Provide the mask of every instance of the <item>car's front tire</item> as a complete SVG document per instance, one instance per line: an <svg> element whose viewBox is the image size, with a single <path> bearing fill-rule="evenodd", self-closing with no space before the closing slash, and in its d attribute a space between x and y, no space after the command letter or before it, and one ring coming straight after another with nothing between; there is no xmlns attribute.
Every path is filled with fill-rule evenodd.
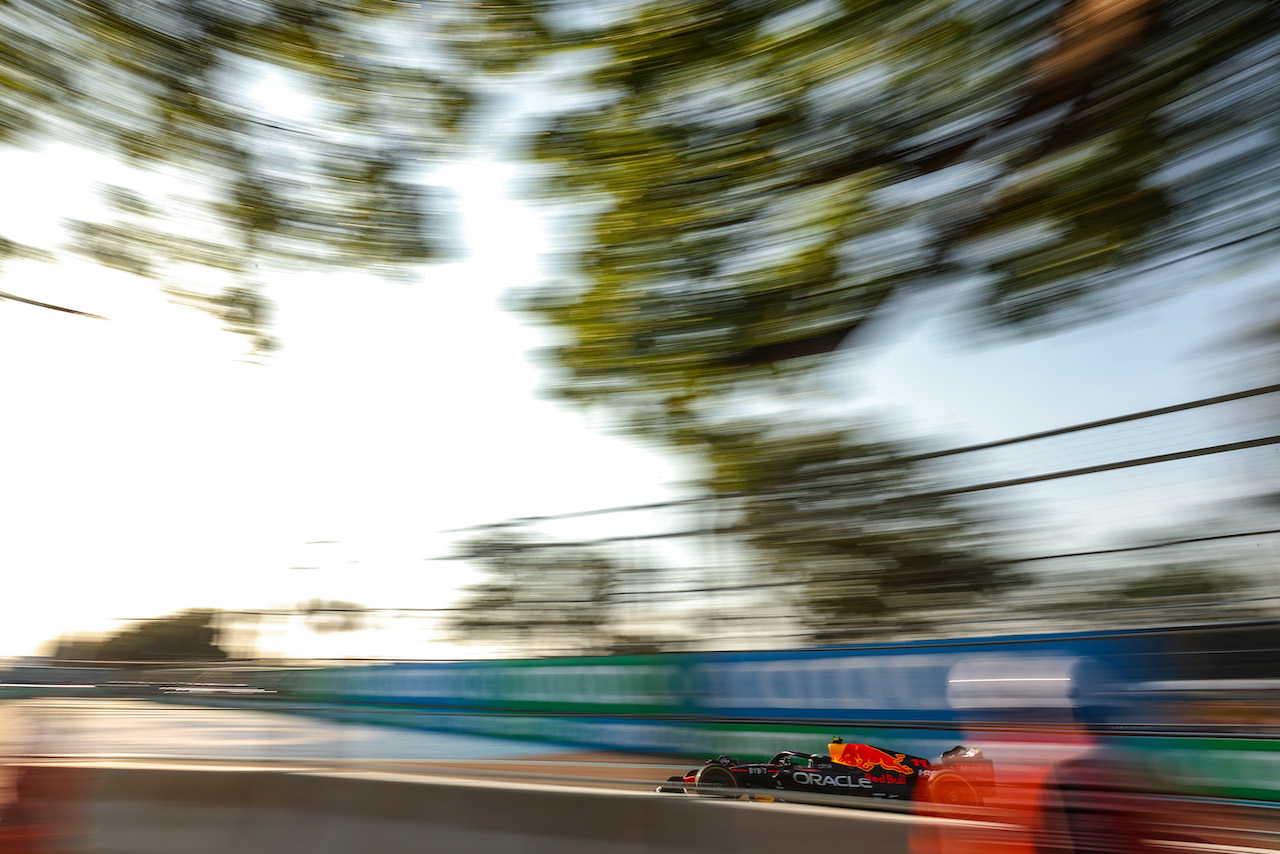
<svg viewBox="0 0 1280 854"><path fill-rule="evenodd" d="M739 798L742 794L731 771L723 765L711 764L700 768L695 777L695 792L702 797L726 798Z"/></svg>

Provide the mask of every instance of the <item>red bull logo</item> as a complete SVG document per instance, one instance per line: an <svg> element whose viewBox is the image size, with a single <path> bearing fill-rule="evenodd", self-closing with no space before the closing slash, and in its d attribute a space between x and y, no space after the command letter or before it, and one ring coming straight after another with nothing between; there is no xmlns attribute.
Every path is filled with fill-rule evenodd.
<svg viewBox="0 0 1280 854"><path fill-rule="evenodd" d="M915 770L904 763L905 754L891 754L866 744L853 744L833 743L829 745L832 760L837 763L854 767L867 773L877 766L887 771L907 775L913 774Z"/></svg>

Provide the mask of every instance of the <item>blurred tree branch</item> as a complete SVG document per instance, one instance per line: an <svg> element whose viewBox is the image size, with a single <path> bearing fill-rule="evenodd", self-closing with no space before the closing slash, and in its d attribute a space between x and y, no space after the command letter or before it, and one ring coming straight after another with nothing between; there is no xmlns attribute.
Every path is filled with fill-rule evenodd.
<svg viewBox="0 0 1280 854"><path fill-rule="evenodd" d="M1135 274L1171 258L1218 247L1221 260L1257 259L1275 251L1277 235L1269 232L1278 155L1260 142L1276 111L1252 96L1273 84L1280 20L1263 4L1136 0L929 2L906 7L862 0L803 14L758 1L652 0L593 29L584 25L561 37L572 47L594 43L609 49L590 74L600 100L552 115L532 144L546 171L545 200L590 199L577 216L585 234L564 260L564 278L528 296L526 308L566 336L550 356L563 371L552 390L577 403L607 402L627 424L661 432L650 413L667 398L700 400L766 380L780 366L832 351L904 293L964 281L974 327L1033 334L1079 323L1173 292L1169 277L1157 285Z"/></svg>
<svg viewBox="0 0 1280 854"><path fill-rule="evenodd" d="M488 578L467 588L457 610L447 618L448 632L459 641L507 645L521 649L573 650L588 653L603 653L643 640L628 636L619 623L618 607L614 596L621 583L622 568L602 551L586 548L543 548L547 543L520 531L498 531L474 537L461 545L455 557L473 562Z"/></svg>
<svg viewBox="0 0 1280 854"><path fill-rule="evenodd" d="M56 139L133 166L138 187L103 186L104 218L82 219L79 211L67 211L72 239L51 257L73 252L101 265L161 280L173 295L222 317L231 331L247 335L259 351L272 349L260 271L284 269L359 269L388 274L449 256L441 197L424 181L424 165L457 147L461 120L472 104L465 82L447 72L448 41L433 39L437 24L425 11L388 0L356 0L319 4L304 0L194 0L178 3L137 3L130 0L34 0L0 7L0 143L35 148ZM218 271L227 285L221 293L194 293L182 269L192 264ZM272 81L308 108L298 115L280 115L264 93ZM422 54L408 55L391 35L417 31ZM251 315L242 310L247 298L259 306Z"/></svg>
<svg viewBox="0 0 1280 854"><path fill-rule="evenodd" d="M767 566L813 581L805 600L814 627L844 633L1006 589L1017 577L989 559L994 524L958 500L902 501L918 490L945 494L945 472L911 464L912 453L860 421L822 424L804 413L818 357L853 342L874 318L918 304L902 297L947 288L975 340L991 334L1042 334L1085 323L1213 280L1212 272L1274 257L1280 244L1273 226L1280 155L1267 141L1279 108L1260 96L1280 85L1280 17L1270 5L1238 0L1208 5L1187 0L939 0L905 5L865 0L797 7L754 0L647 0L596 18L574 18L574 3L549 1L543 19L568 53L581 59L583 84L595 96L548 113L530 144L543 170L542 199L582 230L561 258L561 278L526 294L521 307L556 332L550 393L578 407L606 410L623 430L694 456L702 465L700 481L713 494L747 494L738 522L754 530L744 537ZM879 478L855 473L866 458L899 462Z"/></svg>

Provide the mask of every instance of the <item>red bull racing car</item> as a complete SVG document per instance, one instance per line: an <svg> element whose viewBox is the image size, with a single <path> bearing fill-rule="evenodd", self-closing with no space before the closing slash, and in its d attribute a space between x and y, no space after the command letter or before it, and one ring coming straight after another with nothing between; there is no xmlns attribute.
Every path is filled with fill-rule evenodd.
<svg viewBox="0 0 1280 854"><path fill-rule="evenodd" d="M766 763L741 763L729 756L720 756L681 776L672 777L656 791L695 794L707 797L735 798L747 795L760 800L782 800L799 795L833 795L921 801L953 806L980 806L995 784L992 761L984 758L979 750L960 746L944 753L938 762L907 754L890 752L865 744L847 744L833 737L826 755L783 750Z"/></svg>

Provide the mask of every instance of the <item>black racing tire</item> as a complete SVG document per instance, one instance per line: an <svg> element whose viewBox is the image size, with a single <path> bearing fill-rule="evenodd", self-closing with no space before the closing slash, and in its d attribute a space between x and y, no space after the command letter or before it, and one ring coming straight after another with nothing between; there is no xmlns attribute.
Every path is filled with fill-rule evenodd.
<svg viewBox="0 0 1280 854"><path fill-rule="evenodd" d="M699 796L715 798L740 798L742 794L732 773L726 766L715 764L708 764L699 769L695 777L696 792Z"/></svg>

